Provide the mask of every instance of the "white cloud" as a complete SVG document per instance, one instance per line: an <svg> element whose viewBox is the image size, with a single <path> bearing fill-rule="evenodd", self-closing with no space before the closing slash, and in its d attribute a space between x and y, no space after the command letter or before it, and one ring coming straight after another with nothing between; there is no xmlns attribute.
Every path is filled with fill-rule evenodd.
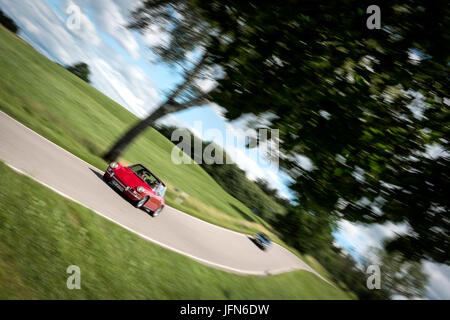
<svg viewBox="0 0 450 320"><path fill-rule="evenodd" d="M429 276L429 283L427 287L426 294L428 298L433 299L443 299L450 300L450 266L447 265L428 262L424 262L424 270Z"/></svg>
<svg viewBox="0 0 450 320"><path fill-rule="evenodd" d="M145 45L151 47L163 45L168 43L170 39L170 38L169 34L163 31L162 28L157 25L151 25L148 30L145 31L142 35L142 40Z"/></svg>
<svg viewBox="0 0 450 320"><path fill-rule="evenodd" d="M181 120L176 117L176 116L172 114L169 114L157 120L157 123L168 126L174 126L178 128L188 128L187 124Z"/></svg>
<svg viewBox="0 0 450 320"><path fill-rule="evenodd" d="M21 19L23 26L24 24L25 29L34 34L39 34L39 32L40 32L38 27L25 18L23 18Z"/></svg>
<svg viewBox="0 0 450 320"><path fill-rule="evenodd" d="M430 145L427 145L426 148L424 155L425 156L431 159L436 159L440 157L445 158L446 158L450 157L450 153L448 150L444 149L442 145L438 144L434 144Z"/></svg>
<svg viewBox="0 0 450 320"><path fill-rule="evenodd" d="M413 99L410 104L406 105L416 119L421 120L425 111L427 106L425 102L424 95L419 92L411 90L404 92Z"/></svg>
<svg viewBox="0 0 450 320"><path fill-rule="evenodd" d="M367 256L372 248L376 247L380 248L383 240L391 238L398 234L406 233L408 230L408 224L394 224L390 222L385 224L376 224L366 225L354 223L345 220L341 220L338 224L338 227L342 235L354 250L363 256Z"/></svg>
<svg viewBox="0 0 450 320"><path fill-rule="evenodd" d="M224 115L226 110L226 109L222 107L215 103L211 103L209 106L213 111L217 117L218 117L224 121L226 120Z"/></svg>
<svg viewBox="0 0 450 320"><path fill-rule="evenodd" d="M98 0L96 1L89 1L87 4L92 12L96 23L98 27L116 40L130 55L133 59L138 60L140 56L140 47L133 34L126 26L130 23L126 19L133 3L128 4L131 6L125 6L126 4L122 2L120 8L114 1L108 0Z"/></svg>
<svg viewBox="0 0 450 320"><path fill-rule="evenodd" d="M410 61L410 63L414 64L416 65L420 63L422 59L419 54L415 53L417 52L409 51L408 53L408 57Z"/></svg>
<svg viewBox="0 0 450 320"><path fill-rule="evenodd" d="M232 158L240 168L246 172L247 177L251 180L255 180L258 178L262 178L268 181L270 185L274 188L278 190L281 196L288 199L290 197L286 192L286 188L281 178L281 172L276 168L262 164L260 156L256 150L248 149L229 145L225 147L226 151Z"/></svg>
<svg viewBox="0 0 450 320"><path fill-rule="evenodd" d="M65 8L65 12L68 16L72 13L69 11L68 13L67 9L74 6L78 6L80 8L79 17L79 28L70 28L70 32L80 39L83 43L87 45L98 46L101 44L101 40L97 32L96 28L94 24L90 19L83 11L79 6L72 1L67 1Z"/></svg>
<svg viewBox="0 0 450 320"><path fill-rule="evenodd" d="M123 68L114 68L104 60L100 58L95 58L91 60L91 66L93 70L93 74L92 81L96 83L101 89L106 94L140 117L146 116L156 105L159 99L159 95L152 82L144 72L135 66L131 66L123 65Z"/></svg>
<svg viewBox="0 0 450 320"><path fill-rule="evenodd" d="M201 91L206 93L212 90L217 84L217 83L214 79L208 78L202 78L204 79L199 79L196 81L196 85L200 88Z"/></svg>
<svg viewBox="0 0 450 320"><path fill-rule="evenodd" d="M314 167L313 162L307 157L303 155L296 155L295 159L296 159L297 164L303 169L307 171L311 171Z"/></svg>

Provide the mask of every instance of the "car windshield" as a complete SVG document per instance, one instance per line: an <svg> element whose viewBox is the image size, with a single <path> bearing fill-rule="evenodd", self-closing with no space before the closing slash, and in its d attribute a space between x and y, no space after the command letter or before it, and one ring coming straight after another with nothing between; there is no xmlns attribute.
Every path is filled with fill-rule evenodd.
<svg viewBox="0 0 450 320"><path fill-rule="evenodd" d="M128 167L143 180L153 189L157 188L160 184L160 183L156 177L154 176L146 169L141 165L133 165Z"/></svg>
<svg viewBox="0 0 450 320"><path fill-rule="evenodd" d="M155 192L156 192L158 196L164 197L167 187L165 185L161 184L160 184Z"/></svg>
<svg viewBox="0 0 450 320"><path fill-rule="evenodd" d="M261 233L259 234L262 239L268 242L270 242L270 241L269 237L265 234L263 233Z"/></svg>

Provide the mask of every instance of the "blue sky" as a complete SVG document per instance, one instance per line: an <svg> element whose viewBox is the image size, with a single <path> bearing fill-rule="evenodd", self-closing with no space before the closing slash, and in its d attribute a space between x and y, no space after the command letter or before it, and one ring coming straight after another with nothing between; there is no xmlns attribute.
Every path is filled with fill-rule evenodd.
<svg viewBox="0 0 450 320"><path fill-rule="evenodd" d="M64 65L72 64L81 61L88 63L92 72L91 79L93 86L132 112L141 117L151 112L164 97L166 93L182 79L178 71L156 61L156 56L147 48L152 45L167 41L167 35L156 29L140 34L123 27L128 21L128 13L139 4L141 0L98 0L94 1L82 0L52 0L20 1L0 0L1 9L14 19L21 29L19 35L47 57ZM225 137L225 131L230 130L239 140L244 137L245 121L240 120L230 123L224 119L222 107L215 105L210 105L190 109L164 118L160 122L190 128L203 139L210 129L216 129ZM342 221L339 225L339 230L334 234L336 242L357 258L365 256L371 247L379 246L381 240L405 231L405 227L396 225L378 226L364 226ZM272 166L268 166L261 162L257 150L240 150L234 145L218 141L252 180L261 177L266 179L286 197L293 197L286 185L290 178ZM426 268L431 277L427 294L429 298L450 298L450 267L427 263ZM74 30L67 26L68 15L67 9L74 4L81 9L80 27Z"/></svg>

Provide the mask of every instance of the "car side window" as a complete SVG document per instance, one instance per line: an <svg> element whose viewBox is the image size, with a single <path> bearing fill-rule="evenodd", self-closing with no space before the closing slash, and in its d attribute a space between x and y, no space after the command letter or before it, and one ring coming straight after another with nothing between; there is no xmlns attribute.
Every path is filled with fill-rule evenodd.
<svg viewBox="0 0 450 320"><path fill-rule="evenodd" d="M165 193L166 187L162 185L159 185L156 193L157 193L158 196L163 197Z"/></svg>

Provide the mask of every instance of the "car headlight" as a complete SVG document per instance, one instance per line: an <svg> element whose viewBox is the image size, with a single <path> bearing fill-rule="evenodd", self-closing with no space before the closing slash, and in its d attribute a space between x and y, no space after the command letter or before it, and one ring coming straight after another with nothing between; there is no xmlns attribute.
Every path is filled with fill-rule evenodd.
<svg viewBox="0 0 450 320"><path fill-rule="evenodd" d="M144 192L145 188L142 186L140 186L136 188L137 192L141 193Z"/></svg>
<svg viewBox="0 0 450 320"><path fill-rule="evenodd" d="M118 163L116 162L111 162L113 163L109 163L111 164L109 165L112 169L116 169L118 167Z"/></svg>

